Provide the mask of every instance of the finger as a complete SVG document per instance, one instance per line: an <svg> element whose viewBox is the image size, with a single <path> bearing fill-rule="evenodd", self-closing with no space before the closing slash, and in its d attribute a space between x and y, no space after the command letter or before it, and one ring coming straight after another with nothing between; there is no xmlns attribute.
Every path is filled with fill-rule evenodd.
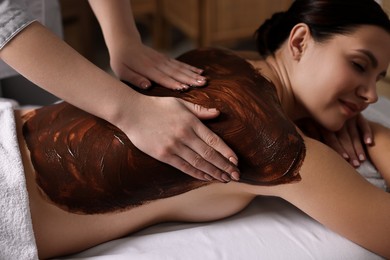
<svg viewBox="0 0 390 260"><path fill-rule="evenodd" d="M336 133L339 141L341 145L349 156L349 161L351 165L355 167L359 167L360 166L360 162L356 153L354 146L353 140L352 140L350 135L346 128L344 128Z"/></svg>
<svg viewBox="0 0 390 260"><path fill-rule="evenodd" d="M196 178L200 179L211 180L215 179L222 182L229 182L232 180L227 173L216 167L204 158L203 156L189 148L185 145L180 146L180 153L177 153L174 158L177 163L179 163L180 170ZM209 149L213 150L212 148Z"/></svg>
<svg viewBox="0 0 390 260"><path fill-rule="evenodd" d="M326 144L329 146L342 156L344 159L349 160L350 158L350 157L346 151L340 143L335 133L331 132L330 131L321 129L321 134L325 144Z"/></svg>
<svg viewBox="0 0 390 260"><path fill-rule="evenodd" d="M185 160L184 159L176 155L174 155L164 162L191 176L197 179L205 181L212 181L213 179L211 176L194 167Z"/></svg>
<svg viewBox="0 0 390 260"><path fill-rule="evenodd" d="M200 155L207 161L224 172L225 172L234 179L238 180L240 175L239 170L237 167L238 163L238 159L236 155L223 141L223 140L205 126L203 124L199 124L194 126L194 131L199 140L191 142L192 143L187 145L195 152Z"/></svg>
<svg viewBox="0 0 390 260"><path fill-rule="evenodd" d="M183 66L180 64L184 64L163 55L152 50L151 56L146 57L142 62L143 66L133 66L136 68L147 68L149 69L140 71L136 70L139 74L141 74L155 82L167 88L177 90L185 90L192 86L203 86L206 82L206 78L190 70L194 67L188 67L191 69L187 69L187 66Z"/></svg>
<svg viewBox="0 0 390 260"><path fill-rule="evenodd" d="M182 103L195 115L200 119L206 120L208 119L212 119L216 117L220 114L220 111L215 108L207 108L202 106L198 104L196 104L186 101L179 99L178 100Z"/></svg>
<svg viewBox="0 0 390 260"><path fill-rule="evenodd" d="M176 66L180 67L185 70L188 70L195 73L199 75L203 73L203 70L194 66L188 64L169 57L151 48L147 48L147 54L146 56L153 61L155 65L156 64L168 63L168 65L173 64Z"/></svg>
<svg viewBox="0 0 390 260"><path fill-rule="evenodd" d="M203 70L190 65L179 61L178 60L169 58L168 61L170 64L174 69L182 71L183 73L195 78L199 78L203 72Z"/></svg>
<svg viewBox="0 0 390 260"><path fill-rule="evenodd" d="M174 63L178 63L177 64L185 69L189 70L197 74L202 74L203 72L203 70L199 68L193 66L186 63L181 62L175 59L172 59Z"/></svg>
<svg viewBox="0 0 390 260"><path fill-rule="evenodd" d="M173 59L168 59L160 66L158 66L158 69L173 79L179 82L192 86L203 86L206 82L206 78L194 72L183 63L177 61Z"/></svg>
<svg viewBox="0 0 390 260"><path fill-rule="evenodd" d="M154 67L153 67L146 71L145 76L149 78L160 85L166 87L166 88L175 90L182 91L189 89L190 87L189 85L182 83L176 80L165 73Z"/></svg>
<svg viewBox="0 0 390 260"><path fill-rule="evenodd" d="M370 126L369 121L365 119L363 115L359 114L357 117L357 124L361 132L362 132L363 138L364 143L368 145L373 145L373 137L372 130Z"/></svg>
<svg viewBox="0 0 390 260"><path fill-rule="evenodd" d="M151 86L151 82L148 79L128 68L129 69L122 70L119 76L121 80L127 81L128 82L137 87L142 89L146 89L150 87Z"/></svg>
<svg viewBox="0 0 390 260"><path fill-rule="evenodd" d="M201 123L194 125L193 129L198 137L204 141L204 143L216 150L219 154L211 154L216 157L217 161L213 161L213 164L231 175L238 169L232 169L230 163L226 164L226 159L232 162L236 165L238 164L238 157L216 134L209 130L206 126ZM209 109L199 105L189 102L182 100L180 100L189 110L199 118L204 119L209 119L214 118L219 115L219 111L214 108ZM198 145L195 150L195 151L201 154L208 150L206 147L199 144ZM220 153L223 157L219 156L219 155ZM190 146L191 149L194 148Z"/></svg>
<svg viewBox="0 0 390 260"><path fill-rule="evenodd" d="M221 139L210 131L209 137L204 139L201 136L199 141L192 141L190 145L192 150L200 157L198 158L193 156L192 160L196 159L195 161L196 165L191 161L190 161L193 166L198 168L202 170L214 178L219 179L225 179L223 174L227 174L231 179L238 180L240 175L238 168L233 164L237 162L232 156L228 157L224 157L218 150L223 150L222 145L222 139Z"/></svg>
<svg viewBox="0 0 390 260"><path fill-rule="evenodd" d="M366 157L363 146L362 145L362 140L359 133L358 129L355 124L347 124L347 129L349 133L350 138L352 142L353 147L358 158L360 162L361 162L365 161Z"/></svg>

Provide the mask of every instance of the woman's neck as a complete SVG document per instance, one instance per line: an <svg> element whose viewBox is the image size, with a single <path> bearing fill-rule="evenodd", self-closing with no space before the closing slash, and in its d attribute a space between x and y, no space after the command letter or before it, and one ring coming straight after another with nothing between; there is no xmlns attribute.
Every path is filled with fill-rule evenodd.
<svg viewBox="0 0 390 260"><path fill-rule="evenodd" d="M275 86L277 93L279 99L285 112L291 120L296 120L305 116L306 114L303 109L299 102L296 98L294 93L290 76L289 66L283 60L282 54L280 52L274 56L270 56L263 60L251 61L251 63L259 72Z"/></svg>

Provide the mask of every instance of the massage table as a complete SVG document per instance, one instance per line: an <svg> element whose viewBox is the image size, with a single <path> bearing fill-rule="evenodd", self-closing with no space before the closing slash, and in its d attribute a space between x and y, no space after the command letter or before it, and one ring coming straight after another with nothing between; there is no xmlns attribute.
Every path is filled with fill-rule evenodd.
<svg viewBox="0 0 390 260"><path fill-rule="evenodd" d="M127 259L187 259L247 259L338 259L365 260L384 259L335 233L313 219L289 203L279 198L271 197L257 197L247 208L235 215L219 221L198 223L165 223L156 225L116 240L104 243L79 253L58 259L118 260ZM363 114L369 119L383 124L390 127L390 100L381 96L378 102L367 109ZM381 188L385 189L384 183L373 166L367 162L360 167L359 171L368 181Z"/></svg>

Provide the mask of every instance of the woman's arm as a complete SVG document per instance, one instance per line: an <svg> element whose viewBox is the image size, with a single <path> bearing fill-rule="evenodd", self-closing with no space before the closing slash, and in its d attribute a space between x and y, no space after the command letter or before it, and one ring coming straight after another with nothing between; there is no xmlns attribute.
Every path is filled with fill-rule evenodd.
<svg viewBox="0 0 390 260"><path fill-rule="evenodd" d="M273 195L279 196L287 200L321 223L350 240L374 252L387 258L390 258L390 249L389 245L390 237L390 194L379 189L369 183L355 171L355 169L344 160L333 150L327 146L313 139L305 138L307 153L300 171L302 179L300 182L272 187L271 190ZM382 139L379 135L374 137L377 142Z"/></svg>
<svg viewBox="0 0 390 260"><path fill-rule="evenodd" d="M390 187L390 162L389 158L390 154L390 129L383 126L377 123L371 122L371 126L373 133L375 136L375 143L371 146L367 147L370 158L373 163L381 174L385 181L388 187Z"/></svg>

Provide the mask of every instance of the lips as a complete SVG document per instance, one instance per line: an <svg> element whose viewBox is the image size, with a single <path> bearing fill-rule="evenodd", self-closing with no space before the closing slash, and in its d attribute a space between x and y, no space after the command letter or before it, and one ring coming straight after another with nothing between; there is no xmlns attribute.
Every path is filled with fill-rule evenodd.
<svg viewBox="0 0 390 260"><path fill-rule="evenodd" d="M358 105L352 102L347 101L343 100L340 100L340 101L345 109L348 113L348 115L355 115L361 112L362 111L366 108L366 105Z"/></svg>

